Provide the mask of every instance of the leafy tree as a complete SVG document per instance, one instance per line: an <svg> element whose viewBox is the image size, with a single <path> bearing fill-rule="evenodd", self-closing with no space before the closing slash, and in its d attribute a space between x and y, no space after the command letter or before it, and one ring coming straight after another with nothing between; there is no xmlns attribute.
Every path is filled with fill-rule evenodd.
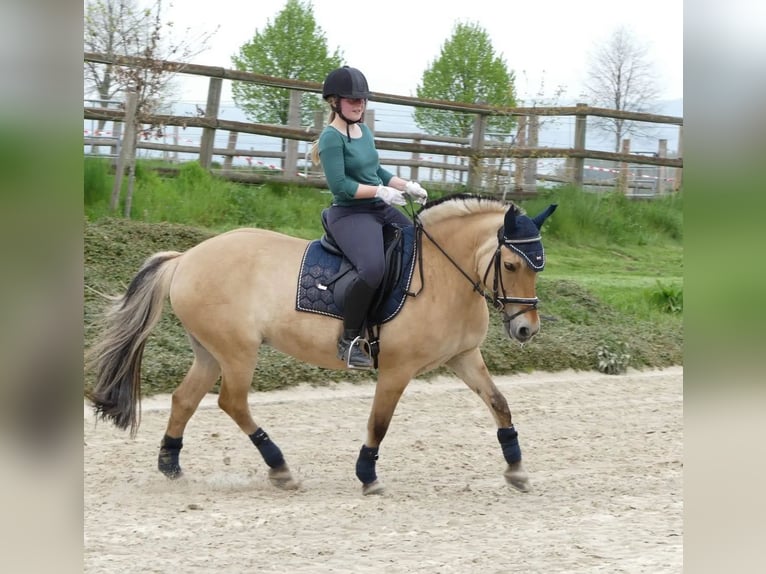
<svg viewBox="0 0 766 574"><path fill-rule="evenodd" d="M593 105L612 109L639 112L651 112L656 102L659 92L657 86L654 65L648 58L648 47L640 43L630 31L624 27L618 27L606 42L596 48L591 57L585 85L585 94ZM619 118L599 118L593 120L594 126L613 135L614 139L614 151L619 152L622 140L628 135L641 133L640 124Z"/></svg>
<svg viewBox="0 0 766 574"><path fill-rule="evenodd" d="M238 70L290 79L321 82L329 71L342 65L341 55L338 49L329 56L325 33L316 23L311 2L302 2L298 0L289 0L271 23L269 19L264 29L256 32L252 40L242 45L237 56L232 57L233 66ZM251 121L284 125L288 122L289 89L257 85L246 82L232 82L232 93L237 106L243 110ZM321 99L315 94L303 92L301 103L301 119L304 125L310 125L313 121L312 112L320 107Z"/></svg>
<svg viewBox="0 0 766 574"><path fill-rule="evenodd" d="M453 29L452 36L443 45L439 56L423 74L422 84L417 87L418 98L439 99L464 103L482 103L495 106L512 107L516 105L514 72L509 71L502 55L496 55L487 32L476 23L457 23ZM458 137L466 137L472 132L474 116L470 114L448 113L418 107L415 111L415 121L422 130L434 134ZM487 126L487 132L510 133L515 123L512 117L490 117Z"/></svg>

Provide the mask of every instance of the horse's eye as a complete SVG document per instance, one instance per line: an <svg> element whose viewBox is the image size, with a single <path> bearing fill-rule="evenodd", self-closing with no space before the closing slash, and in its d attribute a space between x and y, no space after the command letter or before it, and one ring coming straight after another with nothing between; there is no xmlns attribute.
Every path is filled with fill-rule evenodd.
<svg viewBox="0 0 766 574"><path fill-rule="evenodd" d="M511 272L515 272L516 270L516 265L513 263L509 262L505 262L504 265L505 269Z"/></svg>

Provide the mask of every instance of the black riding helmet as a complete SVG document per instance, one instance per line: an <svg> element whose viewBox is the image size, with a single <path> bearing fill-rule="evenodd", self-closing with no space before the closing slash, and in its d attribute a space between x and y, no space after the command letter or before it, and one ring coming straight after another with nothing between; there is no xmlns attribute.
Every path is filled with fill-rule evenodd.
<svg viewBox="0 0 766 574"><path fill-rule="evenodd" d="M369 90L367 81L364 75L358 69L347 66L343 66L332 71L328 74L323 84L323 98L326 99L331 96L336 96L351 99L369 99L371 94Z"/></svg>
<svg viewBox="0 0 766 574"><path fill-rule="evenodd" d="M332 71L328 74L323 84L323 98L326 100L332 96L349 99L362 99L367 100L371 94L365 76L358 69L347 66L343 66ZM350 132L350 124L357 123L363 121L364 116L355 121L347 118L342 112L339 104L331 104L332 110L342 119L346 122L348 140L351 141Z"/></svg>

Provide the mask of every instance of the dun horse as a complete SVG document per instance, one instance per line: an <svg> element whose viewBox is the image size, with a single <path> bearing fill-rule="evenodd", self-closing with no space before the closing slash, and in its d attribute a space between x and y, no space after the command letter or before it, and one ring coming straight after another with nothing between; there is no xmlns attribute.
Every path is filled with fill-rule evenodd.
<svg viewBox="0 0 766 574"><path fill-rule="evenodd" d="M166 296L187 333L194 355L193 365L173 393L170 415L160 447L158 469L171 479L182 475L179 459L184 429L202 399L221 377L218 404L255 444L268 466L271 483L286 490L298 486L279 448L254 419L247 403L260 346L268 345L299 360L328 369L346 368L334 351L342 322L331 316L297 310L298 271L309 241L262 229L239 229L215 236L182 253L167 250L150 256L106 315L101 339L90 352L96 381L88 395L98 416L135 435L139 422L142 354L148 337L159 320ZM400 312L380 327L377 381L366 433L355 467L364 494L382 493L383 487L375 472L378 451L401 395L412 378L446 364L487 404L497 426L497 435L507 466L503 474L508 484L523 492L530 488L508 402L494 384L479 350L490 324L487 298L502 315L505 331L511 339L526 344L540 329L535 287L537 274L545 264L539 229L557 206L553 205L532 219L514 204L465 194L436 200L420 210L416 218L419 266Z"/></svg>

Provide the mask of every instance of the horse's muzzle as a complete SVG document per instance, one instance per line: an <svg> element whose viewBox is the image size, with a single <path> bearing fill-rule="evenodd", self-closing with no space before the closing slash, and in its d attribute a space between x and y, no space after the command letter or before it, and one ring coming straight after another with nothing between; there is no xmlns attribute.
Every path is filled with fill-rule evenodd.
<svg viewBox="0 0 766 574"><path fill-rule="evenodd" d="M503 324L507 335L512 339L521 343L525 343L531 340L540 330L540 324L538 315L535 307L530 306L522 313L517 312L510 315L503 311Z"/></svg>

